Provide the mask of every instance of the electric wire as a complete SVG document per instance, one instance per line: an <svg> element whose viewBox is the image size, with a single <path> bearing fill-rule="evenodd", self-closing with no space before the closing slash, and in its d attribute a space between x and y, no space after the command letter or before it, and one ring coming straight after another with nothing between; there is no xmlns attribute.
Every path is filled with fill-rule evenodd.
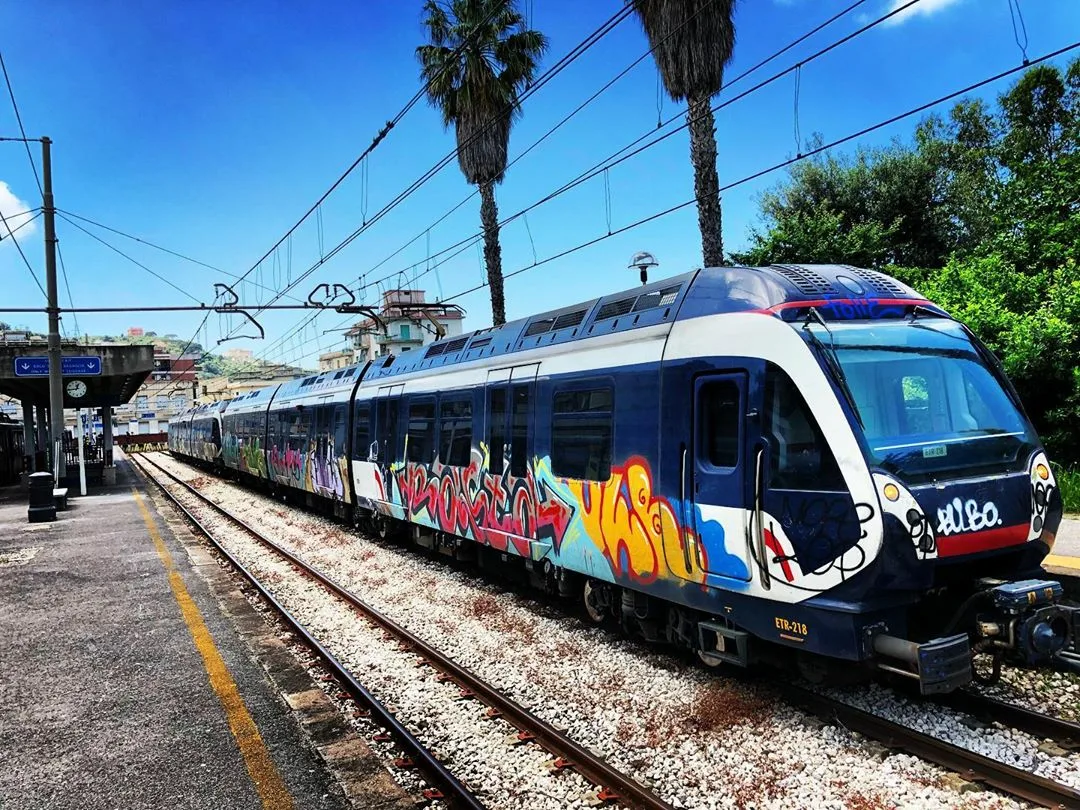
<svg viewBox="0 0 1080 810"><path fill-rule="evenodd" d="M48 296L37 275L27 258L21 246L16 238L7 218L0 211L0 221L4 226L11 241L15 246L23 262L43 296L45 296L47 301Z"/></svg>
<svg viewBox="0 0 1080 810"><path fill-rule="evenodd" d="M13 89L7 69L3 59L2 52L0 52L0 69L2 71L21 136L34 176L40 196L44 197L44 192L36 164L31 151Z"/></svg>
<svg viewBox="0 0 1080 810"><path fill-rule="evenodd" d="M142 244L209 270L238 280L242 279L239 275L155 243L151 241L120 230L84 216L62 209L57 209L57 213L65 216L74 218L123 237ZM274 288L258 284L252 286L265 290L274 290ZM290 295L285 296L298 303L304 303L300 300Z"/></svg>
<svg viewBox="0 0 1080 810"><path fill-rule="evenodd" d="M651 129L641 136L583 172L559 189L531 206L508 217L499 223L500 229L521 216L594 177L620 162L619 156L655 133L656 129ZM729 88L864 4L868 0L857 0L824 21L742 72L726 83L725 89ZM651 54L651 48L586 101L512 161L507 168L519 160L624 75L632 67ZM428 230L438 225L478 193L474 191L407 242L369 270L366 275L373 272L414 243ZM483 231L479 231L431 255L435 258L463 246L471 246L475 240L483 236ZM922 0L910 0L910 2L870 23L855 33L856 36L885 21L889 17ZM361 292L369 287L389 280L397 275L397 271L363 285L357 292ZM685 115L685 108L663 122L657 129L661 129ZM631 157L659 142L667 137L652 142L642 149L624 157ZM810 57L800 64L813 60L827 51L822 51ZM689 126L685 124L668 134L673 135ZM829 49L849 40L850 36L836 42ZM781 74L771 78L770 83L780 78ZM724 105L718 105L713 112L722 109ZM744 98L744 93L731 101Z"/></svg>
<svg viewBox="0 0 1080 810"><path fill-rule="evenodd" d="M62 213L57 212L59 216L74 227L101 244L129 261L143 270L179 292L196 303L203 303L194 296L168 279L130 256L82 226Z"/></svg>
<svg viewBox="0 0 1080 810"><path fill-rule="evenodd" d="M806 160L918 114L999 81L1027 68L1056 58L1080 48L1080 40L1015 66L887 118L807 151L803 154L780 161L721 187L720 192L728 191ZM504 278L511 278L577 252L611 238L667 216L697 203L698 199L696 197L654 213L622 227L558 252L543 259L504 275ZM445 299L445 304L483 289L488 286L485 282L457 293Z"/></svg>
<svg viewBox="0 0 1080 810"><path fill-rule="evenodd" d="M68 298L69 306L74 310L74 304L65 263L63 257L60 241L56 239L56 245L57 253ZM76 337L81 333L77 317L77 313L72 312L73 321Z"/></svg>
<svg viewBox="0 0 1080 810"><path fill-rule="evenodd" d="M455 147L389 203L300 275L286 289L290 289L304 280L344 249L369 228L404 201L454 160L460 150L480 137L511 110L507 109L495 114L464 143ZM551 67L517 99L516 104L520 105L543 87L632 13L634 9L628 5L622 7ZM274 298L267 303L274 303ZM257 315L262 310L256 310Z"/></svg>

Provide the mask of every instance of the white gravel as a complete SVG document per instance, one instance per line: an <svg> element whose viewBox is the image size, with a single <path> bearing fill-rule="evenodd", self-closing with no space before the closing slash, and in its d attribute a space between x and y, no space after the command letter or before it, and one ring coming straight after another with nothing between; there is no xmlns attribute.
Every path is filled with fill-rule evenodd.
<svg viewBox="0 0 1080 810"><path fill-rule="evenodd" d="M676 807L837 808L846 807L1009 808L1026 806L990 792L956 792L954 776L913 757L889 753L858 735L810 720L774 692L683 665L668 656L649 653L641 645L585 626L549 607L500 590L496 586L413 553L373 542L325 519L297 510L241 487L201 473L160 454L157 461L316 566L421 637L630 774L637 775ZM846 699L911 726L1073 785L1080 767L1075 757L1054 757L1037 752L1038 741L1012 730L969 730L945 709L903 701L888 691L876 688L845 691ZM352 622L324 617L327 595L306 594L318 623L310 626L318 632L353 637ZM416 708L415 721L425 716L426 709Z"/></svg>
<svg viewBox="0 0 1080 810"><path fill-rule="evenodd" d="M525 808L575 808L584 806L596 789L573 771L550 773L547 766L551 757L536 744L507 744L518 731L504 720L485 717L485 707L477 701L461 699L459 686L438 682L430 668L417 668L417 655L403 651L380 630L373 627L342 600L333 596L322 586L299 574L295 568L174 485L175 493L211 532L269 589L280 602L408 728L461 780L471 787L484 804L494 810Z"/></svg>

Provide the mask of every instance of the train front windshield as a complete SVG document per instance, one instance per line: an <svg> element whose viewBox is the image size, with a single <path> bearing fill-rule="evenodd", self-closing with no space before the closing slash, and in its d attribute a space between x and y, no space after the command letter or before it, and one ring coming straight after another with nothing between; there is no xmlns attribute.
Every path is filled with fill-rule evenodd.
<svg viewBox="0 0 1080 810"><path fill-rule="evenodd" d="M990 369L959 323L944 318L932 317L923 319L867 323L830 323L827 331L821 324L808 324L821 351L832 355L833 370L849 391L860 419L871 461L909 483L1024 470L1039 441L994 370Z"/></svg>

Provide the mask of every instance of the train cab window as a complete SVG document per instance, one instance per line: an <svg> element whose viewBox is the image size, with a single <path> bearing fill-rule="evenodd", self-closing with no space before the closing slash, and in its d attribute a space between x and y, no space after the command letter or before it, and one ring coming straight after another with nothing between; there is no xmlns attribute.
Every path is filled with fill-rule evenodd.
<svg viewBox="0 0 1080 810"><path fill-rule="evenodd" d="M531 413L530 406L529 385L519 385L512 388L511 443L510 474L515 477L523 477L527 475L529 456L529 426Z"/></svg>
<svg viewBox="0 0 1080 810"><path fill-rule="evenodd" d="M468 400L445 400L440 403L440 438L439 459L447 466L467 467L470 461L472 434L472 402Z"/></svg>
<svg viewBox="0 0 1080 810"><path fill-rule="evenodd" d="M427 464L431 462L434 447L435 405L433 400L411 401L409 408L406 448L406 461Z"/></svg>
<svg viewBox="0 0 1080 810"><path fill-rule="evenodd" d="M764 418L764 431L770 443L770 486L781 489L824 491L842 491L846 487L834 456L804 397L787 374L771 363L766 371Z"/></svg>
<svg viewBox="0 0 1080 810"><path fill-rule="evenodd" d="M488 419L489 473L496 475L502 475L504 468L504 450L506 438L507 393L505 386L491 389L489 402Z"/></svg>
<svg viewBox="0 0 1080 810"><path fill-rule="evenodd" d="M738 464L740 453L740 428L742 420L740 404L740 389L733 380L715 380L704 383L699 390L698 411L700 415L700 434L698 438L698 457L708 461L712 466L720 468L735 468Z"/></svg>
<svg viewBox="0 0 1080 810"><path fill-rule="evenodd" d="M354 414L354 424L353 457L362 460L368 460L370 448L370 403L357 404Z"/></svg>
<svg viewBox="0 0 1080 810"><path fill-rule="evenodd" d="M607 481L611 476L613 396L610 388L584 390L564 391L555 393L553 405L552 440L551 462L553 475L581 480Z"/></svg>

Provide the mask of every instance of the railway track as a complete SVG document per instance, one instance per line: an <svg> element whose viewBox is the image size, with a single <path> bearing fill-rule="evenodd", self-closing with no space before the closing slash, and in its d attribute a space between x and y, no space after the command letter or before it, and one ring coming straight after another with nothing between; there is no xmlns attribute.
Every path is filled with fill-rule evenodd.
<svg viewBox="0 0 1080 810"><path fill-rule="evenodd" d="M908 753L957 773L969 781L992 787L1005 793L1045 807L1060 808L1080 808L1080 791L907 727L823 694L786 683L782 690L785 700L831 723L838 723L891 749ZM1039 738L1050 738L1069 750L1080 747L1080 725L970 692L961 692L938 701L944 705L987 721L996 721ZM473 688L465 678L458 678L439 664L440 654L416 638L415 643L405 641L429 663L449 675L499 711L497 704L485 698L484 686ZM150 459L145 460L211 507L266 543L259 532ZM367 605L359 608L398 638L415 638L390 619ZM316 571L314 576L352 604L363 602ZM303 561L286 550L273 546L275 551L301 568L308 568ZM528 724L528 712L516 719L510 712L503 712L522 728ZM537 733L537 740L558 754L558 750ZM580 771L596 784L604 783L578 767ZM573 755L559 755L578 765ZM634 804L620 792L620 800ZM641 786L631 780L631 784L641 791ZM474 682L484 683L470 674ZM566 741L580 750L574 741Z"/></svg>
<svg viewBox="0 0 1080 810"><path fill-rule="evenodd" d="M466 786L459 780L365 688L311 635L179 500L147 466L182 488L187 493L241 529L310 578L320 583L398 641L401 646L418 655L421 663L435 669L441 679L450 679L461 687L462 696L477 699L488 706L488 717L502 717L520 730L516 738L522 742L535 742L554 755L556 769L572 769L599 788L597 798L603 802L614 802L645 810L674 810L671 806L635 780L618 770L427 643L316 568L277 544L255 528L146 456L142 456L134 463L253 585L317 653L350 694L356 692L360 703L367 706L378 720L389 728L402 746L452 804L473 808L483 806Z"/></svg>

